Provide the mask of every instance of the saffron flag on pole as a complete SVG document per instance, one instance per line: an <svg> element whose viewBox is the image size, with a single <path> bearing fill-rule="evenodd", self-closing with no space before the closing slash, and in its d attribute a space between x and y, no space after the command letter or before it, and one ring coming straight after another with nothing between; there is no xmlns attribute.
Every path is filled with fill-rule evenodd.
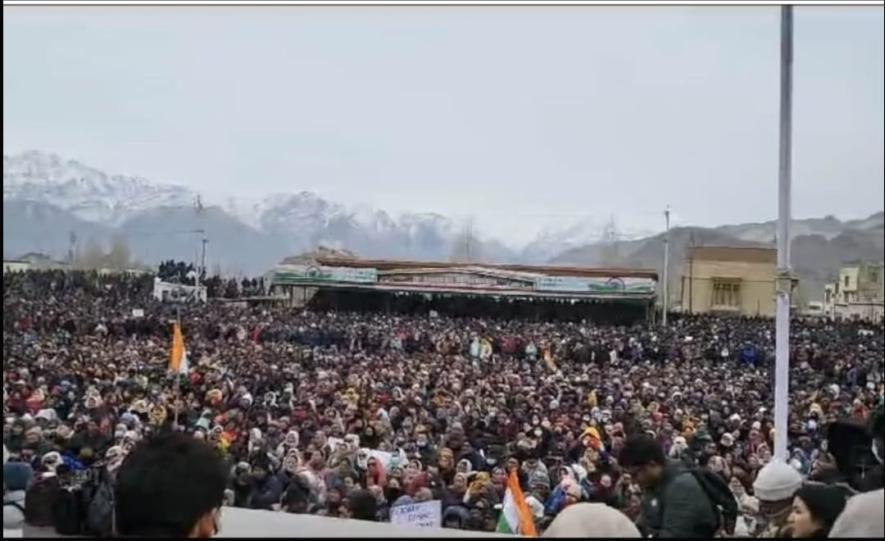
<svg viewBox="0 0 885 541"><path fill-rule="evenodd" d="M495 532L532 537L537 537L533 516L526 502L519 483L516 471L512 470L509 475L502 509Z"/></svg>
<svg viewBox="0 0 885 541"><path fill-rule="evenodd" d="M184 341L179 322L175 321L174 325L172 345L169 363L168 367L170 372L176 374L186 374L188 371L188 364L186 351L184 345Z"/></svg>

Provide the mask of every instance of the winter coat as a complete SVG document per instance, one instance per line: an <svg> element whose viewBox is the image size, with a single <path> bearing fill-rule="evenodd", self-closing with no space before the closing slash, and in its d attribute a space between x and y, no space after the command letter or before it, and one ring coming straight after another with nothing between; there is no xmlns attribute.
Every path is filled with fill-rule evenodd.
<svg viewBox="0 0 885 541"><path fill-rule="evenodd" d="M269 475L262 483L254 482L249 503L249 508L256 509L271 510L273 504L280 503L283 491L283 485L278 476L274 475Z"/></svg>
<svg viewBox="0 0 885 541"><path fill-rule="evenodd" d="M656 489L643 494L640 516L638 523L644 534L656 537L669 537L710 538L716 533L719 521L718 514L703 488L693 474L682 465L670 462L665 468L663 478Z"/></svg>

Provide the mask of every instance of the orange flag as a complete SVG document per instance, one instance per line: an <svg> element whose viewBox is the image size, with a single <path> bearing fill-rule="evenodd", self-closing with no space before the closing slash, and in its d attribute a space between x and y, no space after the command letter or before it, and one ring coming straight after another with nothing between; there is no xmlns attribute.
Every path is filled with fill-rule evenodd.
<svg viewBox="0 0 885 541"><path fill-rule="evenodd" d="M502 511L496 529L497 533L506 533L537 538L537 532L535 528L533 515L531 510L526 502L519 483L516 471L512 470L509 474Z"/></svg>
<svg viewBox="0 0 885 541"><path fill-rule="evenodd" d="M173 337L169 363L168 368L170 372L177 374L186 374L188 371L188 365L184 342L179 323L175 322L174 324Z"/></svg>

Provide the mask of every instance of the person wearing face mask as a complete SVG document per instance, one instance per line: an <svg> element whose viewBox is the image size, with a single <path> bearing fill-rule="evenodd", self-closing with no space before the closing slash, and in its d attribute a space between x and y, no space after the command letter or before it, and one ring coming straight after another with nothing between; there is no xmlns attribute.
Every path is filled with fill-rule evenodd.
<svg viewBox="0 0 885 541"><path fill-rule="evenodd" d="M774 538L787 536L788 532L787 521L792 509L793 499L796 493L802 487L802 478L796 470L779 459L775 459L762 468L753 484L754 494L759 502L760 521L758 521L760 532L756 537Z"/></svg>
<svg viewBox="0 0 885 541"><path fill-rule="evenodd" d="M223 462L211 447L187 435L174 433L160 436L139 443L125 459L118 472L115 490L116 528L118 535L124 537L172 537L209 538L220 532L220 518L226 479Z"/></svg>
<svg viewBox="0 0 885 541"><path fill-rule="evenodd" d="M417 451L423 464L433 464L436 460L436 448L430 441L425 432L419 432L416 439Z"/></svg>

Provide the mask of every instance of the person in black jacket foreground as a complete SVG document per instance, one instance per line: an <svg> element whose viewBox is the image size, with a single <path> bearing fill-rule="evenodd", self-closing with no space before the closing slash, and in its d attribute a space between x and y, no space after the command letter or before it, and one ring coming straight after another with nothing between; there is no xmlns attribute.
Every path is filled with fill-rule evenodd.
<svg viewBox="0 0 885 541"><path fill-rule="evenodd" d="M880 404L871 416L868 427L869 434L872 439L872 452L878 463L865 477L861 486L861 491L871 491L885 488L885 466L882 465L885 460L885 404Z"/></svg>
<svg viewBox="0 0 885 541"><path fill-rule="evenodd" d="M210 446L188 435L174 433L148 439L136 446L125 459L119 471L115 493L117 534L126 537L175 537L208 538L218 533L220 512L224 495L226 474L222 461Z"/></svg>

